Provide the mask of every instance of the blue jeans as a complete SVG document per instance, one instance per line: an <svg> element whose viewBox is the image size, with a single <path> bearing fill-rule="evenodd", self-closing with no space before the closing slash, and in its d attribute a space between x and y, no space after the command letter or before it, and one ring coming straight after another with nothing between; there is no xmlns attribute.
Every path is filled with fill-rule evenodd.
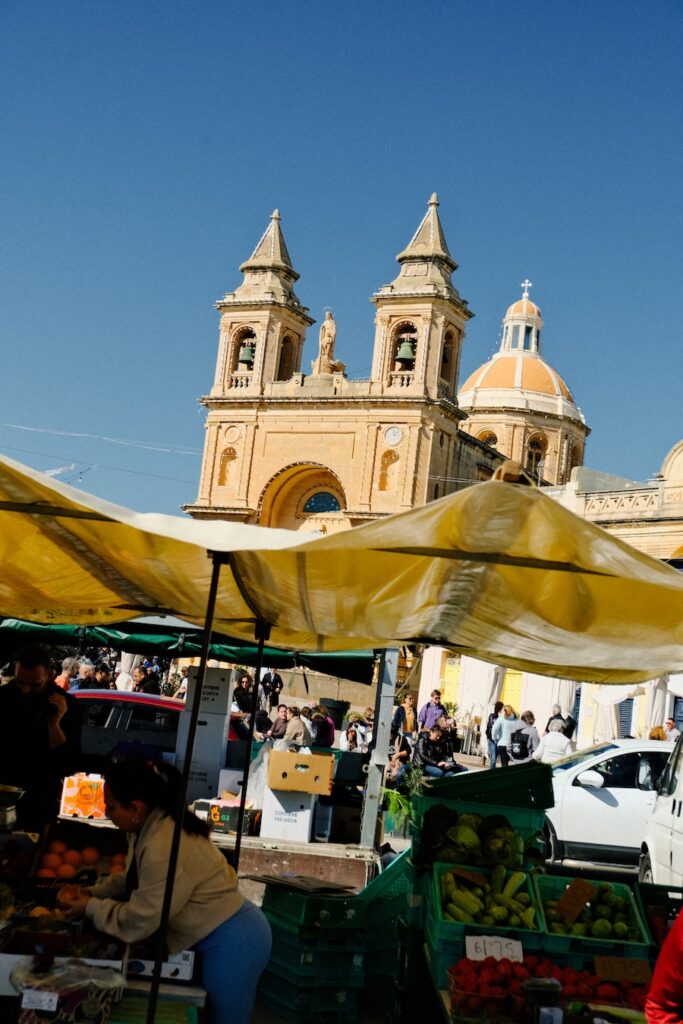
<svg viewBox="0 0 683 1024"><path fill-rule="evenodd" d="M489 768L496 768L497 752L497 743L490 739L487 739L488 752L489 762Z"/></svg>
<svg viewBox="0 0 683 1024"><path fill-rule="evenodd" d="M445 771L438 767L430 765L424 765L423 770L426 775L439 778L442 777L451 777L457 774L453 771Z"/></svg>
<svg viewBox="0 0 683 1024"><path fill-rule="evenodd" d="M200 955L203 986L207 992L206 1024L249 1024L252 1018L258 981L270 958L272 943L272 936L270 926L263 912L250 901L246 900L239 911L194 946Z"/></svg>

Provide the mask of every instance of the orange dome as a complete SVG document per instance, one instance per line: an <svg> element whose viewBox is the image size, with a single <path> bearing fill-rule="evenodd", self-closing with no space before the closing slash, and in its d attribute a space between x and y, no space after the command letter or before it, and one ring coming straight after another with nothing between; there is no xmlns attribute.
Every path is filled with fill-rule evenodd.
<svg viewBox="0 0 683 1024"><path fill-rule="evenodd" d="M511 389L564 398L573 403L572 395L563 379L546 363L537 355L525 352L499 354L474 372L465 382L460 391L461 396L474 389Z"/></svg>
<svg viewBox="0 0 683 1024"><path fill-rule="evenodd" d="M517 316L521 315L526 316L541 317L541 312L539 307L528 298L521 298L511 305L506 312L506 317Z"/></svg>

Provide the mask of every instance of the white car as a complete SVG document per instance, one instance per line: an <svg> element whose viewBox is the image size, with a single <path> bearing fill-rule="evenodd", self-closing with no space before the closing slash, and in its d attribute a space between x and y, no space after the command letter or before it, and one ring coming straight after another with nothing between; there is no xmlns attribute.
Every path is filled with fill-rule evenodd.
<svg viewBox="0 0 683 1024"><path fill-rule="evenodd" d="M675 749L659 782L656 800L643 834L640 851L639 874L640 881L680 887L683 883L683 734L675 743Z"/></svg>
<svg viewBox="0 0 683 1024"><path fill-rule="evenodd" d="M674 746L673 742L633 739L617 739L597 744L568 756L552 765L555 806L546 811L546 835L548 860L569 859L616 865L638 865L646 823L654 807L657 794L656 786L664 771Z"/></svg>

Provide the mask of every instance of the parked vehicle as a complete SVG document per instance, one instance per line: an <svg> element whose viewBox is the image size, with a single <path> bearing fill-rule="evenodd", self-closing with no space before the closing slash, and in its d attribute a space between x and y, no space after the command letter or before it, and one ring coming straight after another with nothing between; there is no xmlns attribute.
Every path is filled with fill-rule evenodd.
<svg viewBox="0 0 683 1024"><path fill-rule="evenodd" d="M186 709L183 702L169 697L126 691L89 689L76 691L73 695L78 701L82 720L81 729L82 766L85 771L99 772L113 753L142 753L148 756L175 753L180 714ZM238 736L231 724L228 740L236 740Z"/></svg>
<svg viewBox="0 0 683 1024"><path fill-rule="evenodd" d="M655 803L644 830L640 848L639 877L641 881L664 885L682 886L683 872L683 733L677 741L670 759L659 781Z"/></svg>
<svg viewBox="0 0 683 1024"><path fill-rule="evenodd" d="M572 859L615 865L638 865L646 823L655 805L656 789L674 746L672 742L632 739L617 739L600 743L564 758L552 765L555 806L546 812L547 855L550 860Z"/></svg>

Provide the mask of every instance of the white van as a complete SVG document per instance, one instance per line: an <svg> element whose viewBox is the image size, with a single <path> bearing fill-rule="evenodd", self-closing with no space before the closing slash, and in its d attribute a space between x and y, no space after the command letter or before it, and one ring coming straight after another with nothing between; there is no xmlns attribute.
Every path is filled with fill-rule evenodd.
<svg viewBox="0 0 683 1024"><path fill-rule="evenodd" d="M681 887L683 883L683 733L679 738L657 785L658 794L651 814L645 826L645 833L641 847L639 866L639 881Z"/></svg>

